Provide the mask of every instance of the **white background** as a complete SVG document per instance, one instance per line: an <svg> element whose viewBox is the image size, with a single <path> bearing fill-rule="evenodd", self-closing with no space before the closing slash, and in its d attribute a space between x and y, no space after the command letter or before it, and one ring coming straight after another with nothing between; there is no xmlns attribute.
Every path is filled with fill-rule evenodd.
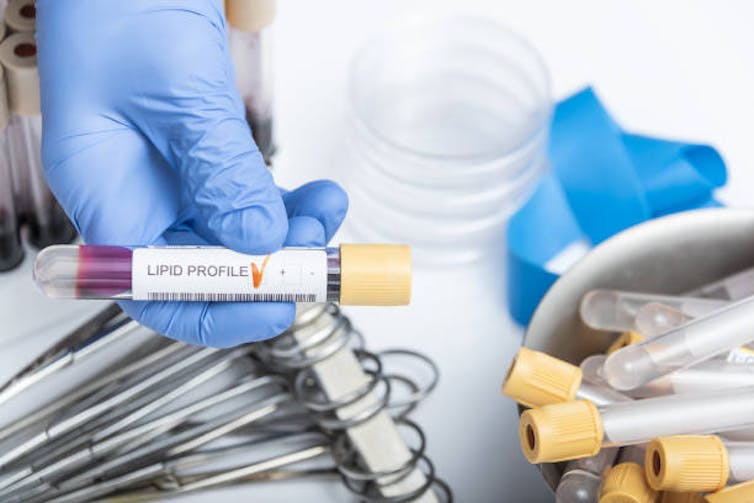
<svg viewBox="0 0 754 503"><path fill-rule="evenodd" d="M411 1L281 0L276 29L275 69L278 152L275 173L279 184L289 188L314 178L339 178L344 168L338 161L342 136L345 80L350 56L369 34L408 12L453 9L494 18L523 34L540 50L551 71L554 98L560 98L591 83L614 116L626 129L664 137L711 143L721 151L729 167L730 181L721 198L737 206L752 206L754 182L750 119L754 110L754 29L754 3L742 1L518 1L461 1L419 0ZM429 451L440 474L454 486L458 502L550 501L536 470L526 464L518 450L514 406L499 395L499 384L522 333L510 323L504 310L503 282L495 264L479 264L473 269L462 271L417 270L413 305L409 308L387 309L365 308L347 310L366 336L369 348L405 346L421 349L439 362L443 377L438 389L416 416L428 433ZM33 356L50 339L35 328L54 323L61 312L74 306L42 300L31 287L28 263L24 269L0 277L0 381ZM335 482L310 481L270 484L191 497L193 501L237 501L241 496L258 501L313 501L350 500ZM30 390L24 400L35 403L43 399L44 391ZM11 404L0 407L0 418L10 410L22 405Z"/></svg>

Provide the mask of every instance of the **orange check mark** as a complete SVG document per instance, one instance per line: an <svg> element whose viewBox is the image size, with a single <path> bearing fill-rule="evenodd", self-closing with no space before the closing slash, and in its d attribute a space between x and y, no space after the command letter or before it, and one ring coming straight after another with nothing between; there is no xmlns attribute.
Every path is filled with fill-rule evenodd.
<svg viewBox="0 0 754 503"><path fill-rule="evenodd" d="M262 282L265 269L271 255L267 255L262 262L261 268L260 270L255 262L251 262L252 276L253 287L258 289Z"/></svg>

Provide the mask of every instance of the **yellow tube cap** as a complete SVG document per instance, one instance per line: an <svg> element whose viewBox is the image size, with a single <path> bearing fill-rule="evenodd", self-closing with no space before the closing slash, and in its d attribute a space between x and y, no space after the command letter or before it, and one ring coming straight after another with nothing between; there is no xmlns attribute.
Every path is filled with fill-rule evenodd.
<svg viewBox="0 0 754 503"><path fill-rule="evenodd" d="M574 399L581 383L582 373L580 368L541 352L524 348L520 348L507 373L502 388L503 395L507 396L528 407L538 407L544 405L569 401Z"/></svg>
<svg viewBox="0 0 754 503"><path fill-rule="evenodd" d="M630 462L617 464L609 470L605 478L599 501L599 503L654 503L659 495L648 484L642 467L636 463Z"/></svg>
<svg viewBox="0 0 754 503"><path fill-rule="evenodd" d="M717 492L708 494L704 497L707 503L754 503L754 481L748 481L746 482L730 486Z"/></svg>
<svg viewBox="0 0 754 503"><path fill-rule="evenodd" d="M662 493L659 503L704 503L704 498L701 494L694 492L671 492L667 491Z"/></svg>
<svg viewBox="0 0 754 503"><path fill-rule="evenodd" d="M618 350L631 345L644 341L645 337L638 333L633 331L625 332L620 336L611 344L606 352L607 356Z"/></svg>
<svg viewBox="0 0 754 503"><path fill-rule="evenodd" d="M412 272L410 247L406 245L386 244L340 244L340 266L341 272L340 305L360 305L383 306L406 305L410 303Z"/></svg>
<svg viewBox="0 0 754 503"><path fill-rule="evenodd" d="M225 5L226 17L230 25L245 31L251 32L255 32L259 31L272 23L275 17L276 5L275 0L225 0Z"/></svg>
<svg viewBox="0 0 754 503"><path fill-rule="evenodd" d="M649 483L656 490L668 490L678 492L709 492L718 490L726 485L729 472L729 462L727 450L720 439L713 435L682 435L654 439L647 445L645 461L646 472Z"/></svg>
<svg viewBox="0 0 754 503"><path fill-rule="evenodd" d="M519 432L522 451L530 463L554 462L592 456L600 450L603 438L603 427L601 417L595 405L591 402L584 400L576 400L527 410L520 416Z"/></svg>

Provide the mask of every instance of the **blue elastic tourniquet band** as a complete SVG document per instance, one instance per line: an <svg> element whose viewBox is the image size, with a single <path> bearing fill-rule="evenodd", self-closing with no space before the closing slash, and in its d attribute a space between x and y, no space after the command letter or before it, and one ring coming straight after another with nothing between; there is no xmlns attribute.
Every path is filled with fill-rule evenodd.
<svg viewBox="0 0 754 503"><path fill-rule="evenodd" d="M567 247L575 243L584 242L594 245L635 224L666 214L703 207L720 205L713 198L713 190L725 184L727 175L723 160L713 147L660 140L624 132L610 117L591 89L587 88L559 103L555 109L549 145L550 172L543 178L530 200L510 220L507 232L508 254L508 299L511 315L519 323L526 326L539 301L559 275L544 266Z"/></svg>

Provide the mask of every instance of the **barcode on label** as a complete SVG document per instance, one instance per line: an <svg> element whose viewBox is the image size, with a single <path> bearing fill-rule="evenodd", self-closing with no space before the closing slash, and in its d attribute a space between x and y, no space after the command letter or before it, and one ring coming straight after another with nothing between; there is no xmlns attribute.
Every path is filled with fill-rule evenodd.
<svg viewBox="0 0 754 503"><path fill-rule="evenodd" d="M317 301L315 294L293 293L198 293L176 292L149 292L147 300L152 301L172 301L195 302L291 302L312 303Z"/></svg>

